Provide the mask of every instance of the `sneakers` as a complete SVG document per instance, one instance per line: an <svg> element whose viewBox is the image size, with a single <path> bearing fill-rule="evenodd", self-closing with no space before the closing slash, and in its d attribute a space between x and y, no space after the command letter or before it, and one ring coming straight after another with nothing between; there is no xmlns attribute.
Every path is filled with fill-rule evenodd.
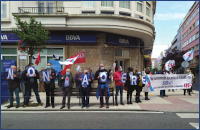
<svg viewBox="0 0 200 130"><path fill-rule="evenodd" d="M100 105L100 108L104 107L102 106L104 105Z"/></svg>
<svg viewBox="0 0 200 130"><path fill-rule="evenodd" d="M24 105L23 108L26 108L27 106L28 105Z"/></svg>
<svg viewBox="0 0 200 130"><path fill-rule="evenodd" d="M83 104L81 108L84 108L85 106Z"/></svg>
<svg viewBox="0 0 200 130"><path fill-rule="evenodd" d="M86 108L89 108L88 104L87 106L86 104Z"/></svg>
<svg viewBox="0 0 200 130"><path fill-rule="evenodd" d="M10 105L6 108L10 108L14 106L13 105Z"/></svg>
<svg viewBox="0 0 200 130"><path fill-rule="evenodd" d="M43 106L43 103L41 103L37 105L42 106Z"/></svg>
<svg viewBox="0 0 200 130"><path fill-rule="evenodd" d="M122 105L124 105L124 103L119 103Z"/></svg>
<svg viewBox="0 0 200 130"><path fill-rule="evenodd" d="M109 106L106 106L106 108L109 108Z"/></svg>
<svg viewBox="0 0 200 130"><path fill-rule="evenodd" d="M116 106L118 106L118 103L116 103Z"/></svg>
<svg viewBox="0 0 200 130"><path fill-rule="evenodd" d="M16 105L16 108L19 108L19 105Z"/></svg>

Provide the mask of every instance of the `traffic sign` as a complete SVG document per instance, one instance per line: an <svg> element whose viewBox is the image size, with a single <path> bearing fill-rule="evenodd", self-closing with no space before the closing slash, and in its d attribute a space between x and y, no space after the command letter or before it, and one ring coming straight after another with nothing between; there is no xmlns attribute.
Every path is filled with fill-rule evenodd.
<svg viewBox="0 0 200 130"><path fill-rule="evenodd" d="M185 61L183 61L181 65L183 65L181 66L185 68L189 66L189 62Z"/></svg>

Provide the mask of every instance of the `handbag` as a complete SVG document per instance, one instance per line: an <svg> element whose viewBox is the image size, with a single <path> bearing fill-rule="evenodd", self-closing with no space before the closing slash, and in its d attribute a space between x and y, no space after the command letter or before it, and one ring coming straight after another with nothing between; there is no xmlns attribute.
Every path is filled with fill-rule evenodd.
<svg viewBox="0 0 200 130"><path fill-rule="evenodd" d="M126 82L124 85L124 90L127 91L128 91L128 87Z"/></svg>

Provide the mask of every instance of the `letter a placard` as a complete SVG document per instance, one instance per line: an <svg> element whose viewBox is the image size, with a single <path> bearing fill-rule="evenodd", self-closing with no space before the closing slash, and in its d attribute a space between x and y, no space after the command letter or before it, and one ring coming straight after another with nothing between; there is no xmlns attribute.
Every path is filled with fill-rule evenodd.
<svg viewBox="0 0 200 130"><path fill-rule="evenodd" d="M100 78L101 76L100 81L100 82L107 83L107 72L100 72Z"/></svg>
<svg viewBox="0 0 200 130"><path fill-rule="evenodd" d="M34 77L35 71L35 67L27 67L27 73L31 74L27 77Z"/></svg>
<svg viewBox="0 0 200 130"><path fill-rule="evenodd" d="M87 74L83 74L82 77L82 85L89 85L89 75Z"/></svg>

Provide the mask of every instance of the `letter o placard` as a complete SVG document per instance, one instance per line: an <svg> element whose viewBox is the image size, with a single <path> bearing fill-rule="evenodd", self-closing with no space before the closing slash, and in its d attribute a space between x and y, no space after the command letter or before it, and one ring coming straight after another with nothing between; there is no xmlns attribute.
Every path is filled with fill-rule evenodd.
<svg viewBox="0 0 200 130"><path fill-rule="evenodd" d="M30 77L34 77L35 72L35 68L33 67L28 67L27 69L27 73L31 74L28 76Z"/></svg>
<svg viewBox="0 0 200 130"><path fill-rule="evenodd" d="M100 81L101 82L105 82L106 84L107 80L107 72L100 72L100 78L101 76Z"/></svg>

